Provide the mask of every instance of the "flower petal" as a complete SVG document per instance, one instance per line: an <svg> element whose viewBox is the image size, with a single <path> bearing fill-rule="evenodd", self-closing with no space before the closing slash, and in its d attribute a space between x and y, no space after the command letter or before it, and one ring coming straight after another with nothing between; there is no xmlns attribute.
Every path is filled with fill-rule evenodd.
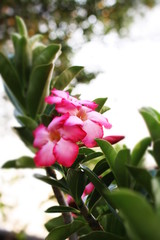
<svg viewBox="0 0 160 240"><path fill-rule="evenodd" d="M63 114L68 112L69 113L73 115L75 115L75 112L76 114L78 108L80 107L76 105L72 102L68 100L64 99L62 99L61 103L55 105L57 106L55 108L57 112Z"/></svg>
<svg viewBox="0 0 160 240"><path fill-rule="evenodd" d="M89 184L87 184L84 190L84 196L87 195L88 195L93 191L95 187L91 181Z"/></svg>
<svg viewBox="0 0 160 240"><path fill-rule="evenodd" d="M49 104L54 104L61 103L62 99L62 98L55 96L48 96L46 97L45 98L45 102Z"/></svg>
<svg viewBox="0 0 160 240"><path fill-rule="evenodd" d="M101 125L97 123L91 121L91 120L87 120L84 122L83 129L87 134L83 140L81 141L88 147L93 147L97 145L96 141L94 140L97 138L102 138L103 136L103 129Z"/></svg>
<svg viewBox="0 0 160 240"><path fill-rule="evenodd" d="M34 156L34 161L36 165L36 166L41 167L51 166L51 165L55 163L56 159L53 153L54 143L50 141L46 144L37 152L35 158Z"/></svg>
<svg viewBox="0 0 160 240"><path fill-rule="evenodd" d="M46 127L42 124L41 124L33 131L34 139L33 146L37 148L40 148L49 141L49 133Z"/></svg>
<svg viewBox="0 0 160 240"><path fill-rule="evenodd" d="M59 90L58 90L55 88L51 90L51 93L58 97L66 99L69 97L69 93L65 91Z"/></svg>
<svg viewBox="0 0 160 240"><path fill-rule="evenodd" d="M91 110L95 110L98 106L99 105L94 102L87 100L79 100L79 103L87 107L93 109Z"/></svg>
<svg viewBox="0 0 160 240"><path fill-rule="evenodd" d="M111 136L107 136L103 138L105 140L112 144L114 144L120 141L126 137L118 135L113 136L115 135Z"/></svg>
<svg viewBox="0 0 160 240"><path fill-rule="evenodd" d="M86 136L86 132L83 130L81 126L74 125L72 126L62 126L64 127L59 130L59 131L62 137L67 140L72 140L70 141L76 142L80 141Z"/></svg>
<svg viewBox="0 0 160 240"><path fill-rule="evenodd" d="M55 156L58 163L61 164L66 167L70 167L74 162L77 156L79 151L79 147L74 143L68 140L61 138L60 140L55 146L53 150Z"/></svg>
<svg viewBox="0 0 160 240"><path fill-rule="evenodd" d="M101 114L95 111L91 111L87 113L87 115L88 119L89 119L97 123L99 123L99 124L104 126L105 128L109 129L113 126L108 122L107 118L106 118Z"/></svg>
<svg viewBox="0 0 160 240"><path fill-rule="evenodd" d="M48 126L48 130L51 131L51 132L56 130L62 127L65 122L68 118L69 117L69 113L67 113L61 116L54 117L50 124Z"/></svg>
<svg viewBox="0 0 160 240"><path fill-rule="evenodd" d="M70 117L66 120L64 125L67 126L72 126L76 125L83 126L83 122L79 117L75 116L68 116Z"/></svg>

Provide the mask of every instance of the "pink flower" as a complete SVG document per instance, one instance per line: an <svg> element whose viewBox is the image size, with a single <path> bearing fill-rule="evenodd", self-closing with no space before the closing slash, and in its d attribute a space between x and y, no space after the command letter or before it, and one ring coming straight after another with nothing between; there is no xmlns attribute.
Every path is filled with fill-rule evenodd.
<svg viewBox="0 0 160 240"><path fill-rule="evenodd" d="M75 143L77 142L84 138L86 134L82 128L82 124L78 121L72 121L72 119L69 119L69 113L68 113L59 117L55 117L48 126L49 127L46 127L42 124L37 127L34 131L33 133L34 137L34 141L33 143L34 147L39 149L34 159L36 166L50 166L56 162L56 161L64 166L69 167L73 164L78 154L79 150L78 145Z"/></svg>
<svg viewBox="0 0 160 240"><path fill-rule="evenodd" d="M82 125L82 129L86 132L86 136L82 139L82 142L88 147L93 147L97 145L95 141L96 138L103 138L103 126L108 129L110 129L111 125L105 117L99 113L93 110L97 107L97 104L93 102L85 100L79 100L69 95L69 93L64 91L53 89L52 92L51 96L49 96L44 100L48 103L51 104L55 104L55 108L57 112L63 114L68 113L72 116L69 118L77 122L79 118L79 121Z"/></svg>

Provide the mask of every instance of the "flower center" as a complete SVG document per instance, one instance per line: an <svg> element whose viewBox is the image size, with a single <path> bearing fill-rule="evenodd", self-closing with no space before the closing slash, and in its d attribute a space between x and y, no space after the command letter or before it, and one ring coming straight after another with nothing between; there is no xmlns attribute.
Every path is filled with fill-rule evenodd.
<svg viewBox="0 0 160 240"><path fill-rule="evenodd" d="M56 142L60 140L61 137L59 132L57 131L53 131L55 132L50 132L50 133L49 137L51 141L56 141Z"/></svg>
<svg viewBox="0 0 160 240"><path fill-rule="evenodd" d="M80 109L77 114L76 114L78 118L79 118L83 121L86 121L88 119L87 116L86 112L82 109Z"/></svg>

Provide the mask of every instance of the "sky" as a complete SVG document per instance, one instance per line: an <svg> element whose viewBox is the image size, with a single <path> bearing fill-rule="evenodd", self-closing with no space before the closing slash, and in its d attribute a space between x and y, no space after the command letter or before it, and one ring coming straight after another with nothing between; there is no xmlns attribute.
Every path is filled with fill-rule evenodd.
<svg viewBox="0 0 160 240"><path fill-rule="evenodd" d="M144 122L139 112L140 108L149 106L154 108L160 112L160 69L159 65L160 61L160 6L157 6L146 13L145 17L137 16L130 29L130 33L127 37L120 39L116 33L112 33L102 38L95 38L90 42L84 45L76 54L72 62L75 65L83 65L88 71L101 70L101 72L96 79L91 81L89 85L80 84L75 88L73 93L80 93L82 99L88 99L92 100L101 97L108 97L107 104L111 109L105 115L113 126L111 130L106 130L105 135L124 135L125 139L121 142L132 149L137 142L148 135L148 132ZM12 169L7 176L6 172L1 173L0 186L3 196L1 200L8 203L8 206L12 206L12 209L8 208L6 214L10 215L7 225L1 214L0 216L0 226L12 231L13 226L17 231L25 226L27 233L32 234L44 235L47 233L40 226L44 223L45 215L41 214L51 205L47 206L41 203L46 200L51 188L46 188L46 185L33 178L32 173L20 171L18 177L22 180L15 183L17 175ZM0 135L1 157L1 165L7 160L30 154L23 144L13 132L10 128L17 125L13 117L13 108L4 98L2 83L0 81ZM152 160L150 163L153 164Z"/></svg>

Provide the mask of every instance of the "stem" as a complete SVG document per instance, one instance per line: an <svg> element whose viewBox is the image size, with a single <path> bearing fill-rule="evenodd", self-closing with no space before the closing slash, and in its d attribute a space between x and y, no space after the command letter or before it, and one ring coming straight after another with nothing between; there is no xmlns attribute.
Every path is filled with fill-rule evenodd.
<svg viewBox="0 0 160 240"><path fill-rule="evenodd" d="M78 209L79 207L81 213L85 219L86 220L93 231L104 231L102 227L99 223L93 216L93 215L90 214L87 207L86 206L83 202L82 200L81 202L78 206Z"/></svg>
<svg viewBox="0 0 160 240"><path fill-rule="evenodd" d="M59 188L52 186L52 189L59 205L68 206L67 202L66 201L63 193ZM73 221L73 217L72 217L71 213L62 213L63 219L64 219L64 223L67 224L71 223ZM56 174L54 170L48 167L46 169L47 175L55 179L57 179ZM73 234L69 237L69 240L77 240L77 234L75 233Z"/></svg>

